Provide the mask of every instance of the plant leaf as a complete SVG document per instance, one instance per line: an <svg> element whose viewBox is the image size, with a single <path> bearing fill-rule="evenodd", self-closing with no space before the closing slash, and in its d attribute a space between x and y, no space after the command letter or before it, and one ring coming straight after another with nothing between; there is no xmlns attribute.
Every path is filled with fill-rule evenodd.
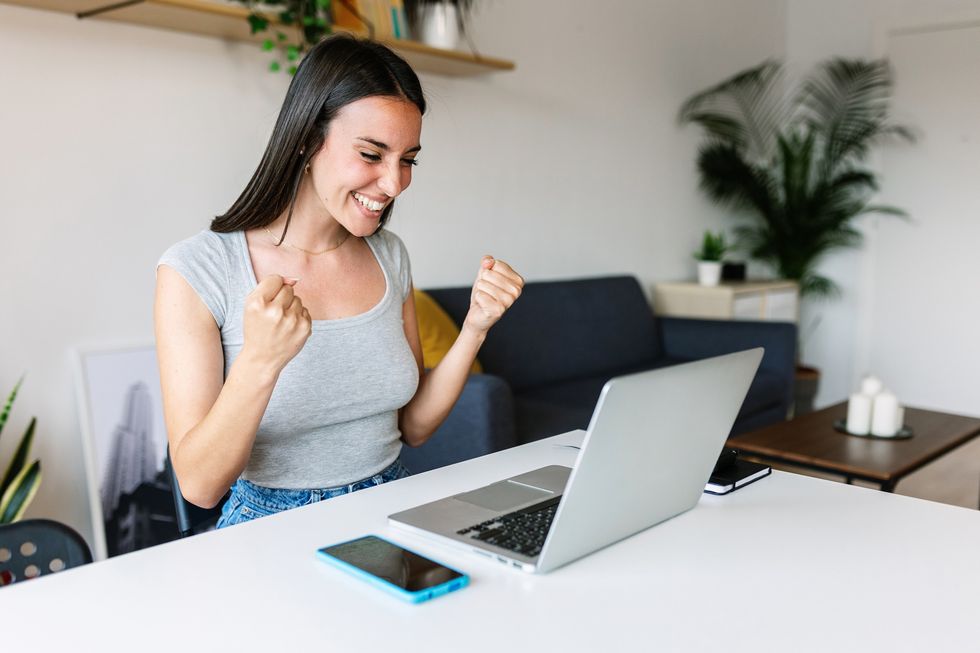
<svg viewBox="0 0 980 653"><path fill-rule="evenodd" d="M748 160L754 162L768 160L776 143L776 136L786 129L791 117L791 109L780 90L782 83L782 65L776 61L768 60L757 66L739 73L715 86L693 96L682 106L678 117L681 124L692 122L703 127L711 138L727 143L742 151Z"/></svg>
<svg viewBox="0 0 980 653"><path fill-rule="evenodd" d="M36 425L36 418L32 418L16 450L0 483L0 494L3 494L11 482L26 464L32 444Z"/></svg>
<svg viewBox="0 0 980 653"><path fill-rule="evenodd" d="M0 433L1 433L6 422L16 396L23 381L23 377L20 378L16 384L8 397L3 409L2 413L0 413Z"/></svg>
<svg viewBox="0 0 980 653"><path fill-rule="evenodd" d="M250 26L251 34L254 34L267 30L270 22L265 17L254 14L250 14L247 19Z"/></svg>
<svg viewBox="0 0 980 653"><path fill-rule="evenodd" d="M40 460L35 460L29 465L23 468L0 498L0 524L13 522L21 518L28 505L36 494L42 478Z"/></svg>

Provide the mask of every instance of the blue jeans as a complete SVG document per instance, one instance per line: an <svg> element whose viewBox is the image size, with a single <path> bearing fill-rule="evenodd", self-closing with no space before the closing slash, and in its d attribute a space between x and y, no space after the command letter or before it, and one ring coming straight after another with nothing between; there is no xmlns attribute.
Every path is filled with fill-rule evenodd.
<svg viewBox="0 0 980 653"><path fill-rule="evenodd" d="M409 476L410 472L403 466L399 459L374 476L347 485L321 489L282 489L260 486L240 478L231 489L231 494L223 506L216 528L221 528L249 521L293 508L314 503Z"/></svg>

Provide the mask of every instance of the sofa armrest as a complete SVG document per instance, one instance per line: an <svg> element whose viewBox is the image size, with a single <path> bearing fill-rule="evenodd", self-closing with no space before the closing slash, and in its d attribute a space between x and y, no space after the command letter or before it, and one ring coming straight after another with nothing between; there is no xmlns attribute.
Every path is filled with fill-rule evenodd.
<svg viewBox="0 0 980 653"><path fill-rule="evenodd" d="M419 447L402 447L401 460L412 473L419 473L511 447L517 444L513 418L514 413L512 393L508 384L500 377L488 374L473 374L468 379L459 398L447 418L428 441Z"/></svg>
<svg viewBox="0 0 980 653"><path fill-rule="evenodd" d="M766 349L759 369L776 374L785 380L787 406L791 403L796 360L797 328L795 324L787 322L730 320L716 320L660 317L660 323L665 353L669 358L688 360L700 359L734 352L761 346Z"/></svg>

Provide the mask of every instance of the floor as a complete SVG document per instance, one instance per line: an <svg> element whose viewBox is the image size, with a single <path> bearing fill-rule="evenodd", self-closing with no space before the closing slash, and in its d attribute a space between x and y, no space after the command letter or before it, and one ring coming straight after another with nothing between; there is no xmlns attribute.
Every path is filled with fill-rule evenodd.
<svg viewBox="0 0 980 653"><path fill-rule="evenodd" d="M977 438L942 457L903 479L897 485L895 493L973 509L977 510L980 505L980 438ZM843 478L787 465L773 465L773 468L816 477L843 481ZM857 482L856 485L876 486Z"/></svg>

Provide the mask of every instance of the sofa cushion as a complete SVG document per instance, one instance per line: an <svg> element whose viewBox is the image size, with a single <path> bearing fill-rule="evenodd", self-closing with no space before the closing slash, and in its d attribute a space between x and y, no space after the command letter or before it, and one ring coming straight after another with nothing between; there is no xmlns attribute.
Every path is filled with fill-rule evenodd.
<svg viewBox="0 0 980 653"><path fill-rule="evenodd" d="M528 389L516 395L514 401L515 405L517 436L519 441L526 442L576 429L586 429L588 425L604 384L613 377L676 364L681 361L662 358L651 364L621 369L610 374L575 380Z"/></svg>
<svg viewBox="0 0 980 653"><path fill-rule="evenodd" d="M523 443L575 429L586 429L604 384L611 377L679 364L687 361L664 358L656 361L653 365L641 368L627 368L608 376L600 376L581 379L529 389L515 396L517 439ZM784 391L779 375L760 369L754 378L739 413L739 420L781 405Z"/></svg>
<svg viewBox="0 0 980 653"><path fill-rule="evenodd" d="M634 276L526 283L522 296L490 331L480 353L480 359L486 372L503 376L517 393L527 388L595 376L610 376L618 370L652 364L663 355L656 321L641 287ZM469 290L456 288L428 291L459 325L464 318L469 306Z"/></svg>
<svg viewBox="0 0 980 653"><path fill-rule="evenodd" d="M458 337L460 332L454 321L429 294L419 289L414 289L414 301L419 331L419 336L423 354L423 361L426 368L432 369L443 359ZM471 373L476 374L483 371L479 360L474 360L471 369Z"/></svg>
<svg viewBox="0 0 980 653"><path fill-rule="evenodd" d="M781 377L772 371L763 369L759 369L750 387L739 414L740 417L755 414L776 405L783 404L786 392L784 383Z"/></svg>

